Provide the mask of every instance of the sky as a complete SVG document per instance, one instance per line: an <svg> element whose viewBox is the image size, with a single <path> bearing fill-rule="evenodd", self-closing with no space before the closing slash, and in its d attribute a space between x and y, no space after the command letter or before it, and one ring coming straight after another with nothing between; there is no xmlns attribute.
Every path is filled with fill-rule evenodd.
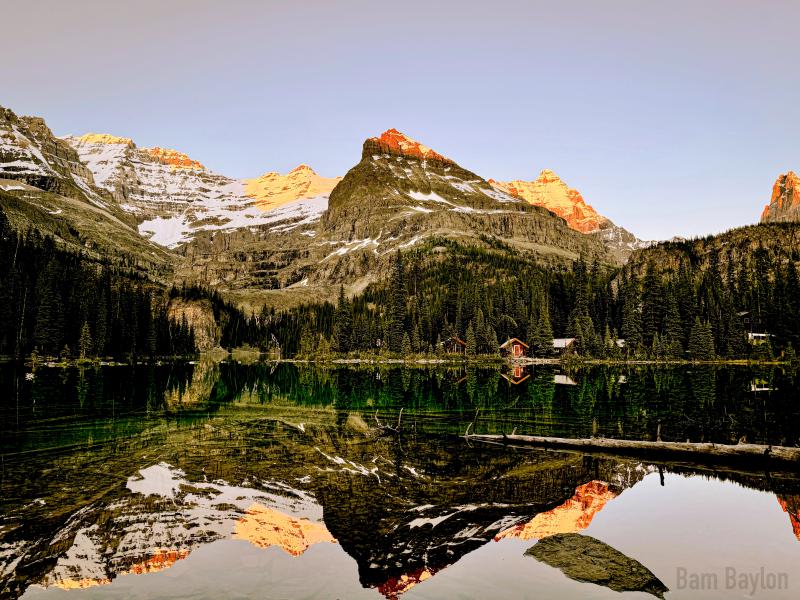
<svg viewBox="0 0 800 600"><path fill-rule="evenodd" d="M800 2L720 0L653 2L639 0L531 1L342 0L266 1L140 0L135 2L28 0L2 6L0 104L18 113L42 116L57 135L103 132L133 138L138 145L173 147L229 177L252 177L306 163L325 176L342 175L359 161L363 140L394 127L488 179L535 179L541 169L551 168L600 212L644 239L702 235L757 221L779 173L800 169L800 79L798 75Z"/></svg>

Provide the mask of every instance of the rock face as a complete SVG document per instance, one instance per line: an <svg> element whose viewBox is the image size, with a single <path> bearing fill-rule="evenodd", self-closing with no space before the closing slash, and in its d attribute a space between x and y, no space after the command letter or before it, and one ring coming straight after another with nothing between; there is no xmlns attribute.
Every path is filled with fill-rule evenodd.
<svg viewBox="0 0 800 600"><path fill-rule="evenodd" d="M65 196L92 200L96 202L100 200L98 192L95 188L92 173L81 161L76 152L67 144L55 137L42 119L37 117L18 117L13 111L0 107L0 178L21 181L37 188Z"/></svg>
<svg viewBox="0 0 800 600"><path fill-rule="evenodd" d="M195 340L198 350L203 351L212 349L218 346L220 339L220 332L215 319L211 302L207 300L192 301L176 297L171 300L168 306L168 314L169 318L179 323L185 318L188 325L193 328L195 335Z"/></svg>
<svg viewBox="0 0 800 600"><path fill-rule="evenodd" d="M139 235L134 222L95 181L93 172L82 162L78 154L69 144L54 136L43 120L37 117L18 117L13 111L0 107L0 207L14 226L23 231L33 227L75 250L106 259L123 258L127 262L133 257L143 267L160 269L171 259L164 249L149 243Z"/></svg>
<svg viewBox="0 0 800 600"><path fill-rule="evenodd" d="M542 539L525 553L544 563L559 569L570 578L578 581L603 585L617 592L630 591L642 591L662 599L669 589L645 566L595 538L575 533L558 534Z"/></svg>
<svg viewBox="0 0 800 600"><path fill-rule="evenodd" d="M765 207L761 216L761 222L777 222L800 221L800 177L792 171L788 172L779 176L773 186L770 202Z"/></svg>
<svg viewBox="0 0 800 600"><path fill-rule="evenodd" d="M553 171L546 169L541 171L537 179L532 181L517 180L506 182L490 180L492 185L513 195L524 199L537 206L543 206L566 220L570 227L583 233L590 233L598 230L609 221L606 217L602 216L590 205L586 203L578 190L571 188L557 175Z"/></svg>
<svg viewBox="0 0 800 600"><path fill-rule="evenodd" d="M516 180L505 182L489 179L490 183L497 188L529 202L534 205L543 207L565 219L569 226L578 231L598 237L615 257L621 262L625 262L631 251L645 247L650 244L638 239L631 233L597 212L591 205L587 204L579 191L570 187L553 171L546 169L541 171L537 179L532 181Z"/></svg>

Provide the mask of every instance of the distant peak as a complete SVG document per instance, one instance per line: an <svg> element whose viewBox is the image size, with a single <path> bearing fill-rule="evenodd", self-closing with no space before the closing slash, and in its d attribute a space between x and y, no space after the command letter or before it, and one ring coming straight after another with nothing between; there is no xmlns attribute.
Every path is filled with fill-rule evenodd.
<svg viewBox="0 0 800 600"><path fill-rule="evenodd" d="M549 169L542 169L538 177L537 181L544 183L562 181L560 177L553 171Z"/></svg>
<svg viewBox="0 0 800 600"><path fill-rule="evenodd" d="M306 172L310 174L316 174L312 167L304 163L302 163L290 171L289 174L295 173Z"/></svg>
<svg viewBox="0 0 800 600"><path fill-rule="evenodd" d="M770 201L765 207L762 213L761 222L788 221L800 221L800 179L794 171L790 170L785 173L778 176L773 186Z"/></svg>
<svg viewBox="0 0 800 600"><path fill-rule="evenodd" d="M380 150L393 154L428 160L436 160L451 163L452 161L428 147L416 141L394 128L390 128L377 137L370 138L366 141L372 143L378 146Z"/></svg>
<svg viewBox="0 0 800 600"><path fill-rule="evenodd" d="M162 163L177 168L196 169L205 170L205 166L199 162L192 159L187 155L176 150L158 147L142 149L152 157Z"/></svg>
<svg viewBox="0 0 800 600"><path fill-rule="evenodd" d="M514 196L520 197L532 204L544 207L565 219L568 225L575 230L587 233L599 230L609 220L597 213L591 205L587 204L578 190L569 187L556 173L549 169L543 169L536 180L532 181L517 180L505 182L489 180L494 186Z"/></svg>
<svg viewBox="0 0 800 600"><path fill-rule="evenodd" d="M115 144L129 146L134 146L132 138L120 137L105 133L86 133L78 138L81 142L95 144Z"/></svg>

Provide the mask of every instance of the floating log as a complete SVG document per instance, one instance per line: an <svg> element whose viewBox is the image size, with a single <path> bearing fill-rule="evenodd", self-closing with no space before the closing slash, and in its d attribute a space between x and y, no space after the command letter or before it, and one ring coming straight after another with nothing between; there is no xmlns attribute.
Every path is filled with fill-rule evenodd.
<svg viewBox="0 0 800 600"><path fill-rule="evenodd" d="M464 436L466 440L516 446L532 446L546 449L580 451L589 453L600 452L617 456L631 456L659 458L678 460L691 460L705 462L730 461L755 461L792 467L800 471L800 448L741 443L733 445L706 443L643 441L602 438L565 438L522 435L505 435L473 434Z"/></svg>

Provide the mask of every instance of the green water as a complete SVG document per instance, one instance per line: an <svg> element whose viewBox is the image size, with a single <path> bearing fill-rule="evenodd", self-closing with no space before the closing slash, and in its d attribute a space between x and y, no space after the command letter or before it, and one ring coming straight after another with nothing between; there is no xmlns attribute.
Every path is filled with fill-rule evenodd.
<svg viewBox="0 0 800 600"><path fill-rule="evenodd" d="M541 537L562 531L592 535L648 567L670 590L666 597L739 597L743 592L728 575L764 574L751 591L755 597L795 598L800 586L800 478L795 473L682 467L537 450L517 450L465 442L463 432L607 437L733 443L800 445L800 402L796 375L777 368L587 368L570 371L541 366L517 372L487 368L407 369L397 367L321 368L307 365L204 363L76 369L30 368L17 364L0 364L0 596L267 598L486 598L619 597L606 586L577 581L523 553ZM716 574L715 585L691 590L692 574ZM650 597L641 592L625 592L629 597Z"/></svg>

